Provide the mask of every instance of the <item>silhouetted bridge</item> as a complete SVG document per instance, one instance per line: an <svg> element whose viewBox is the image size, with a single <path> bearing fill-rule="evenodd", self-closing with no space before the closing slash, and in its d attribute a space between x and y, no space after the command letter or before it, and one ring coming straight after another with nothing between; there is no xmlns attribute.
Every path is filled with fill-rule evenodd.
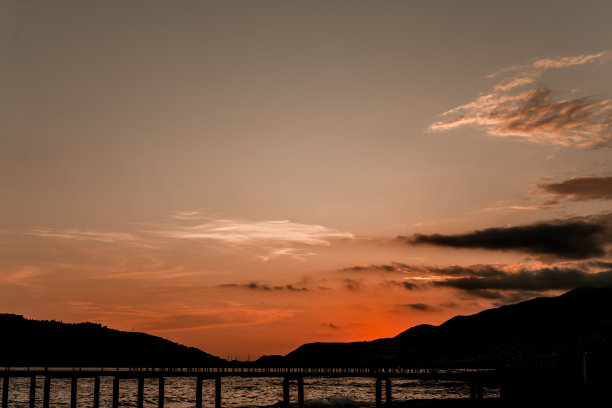
<svg viewBox="0 0 612 408"><path fill-rule="evenodd" d="M208 380L214 381L215 397L215 408L221 408L222 395L221 390L222 377L272 377L283 378L283 406L288 407L290 403L290 387L291 381L297 382L298 408L304 408L304 379L313 377L348 378L373 378L374 382L376 407L383 407L383 383L385 394L385 406L392 407L392 379L446 380L451 381L462 381L470 384L470 399L483 399L483 385L498 384L496 371L491 369L464 369L398 368L385 369L379 368L285 368L237 367L207 368L92 368L88 367L70 368L51 367L47 368L32 368L6 367L0 369L0 375L3 379L2 408L8 408L8 397L11 378L22 377L30 378L29 408L35 408L37 377L44 377L43 398L43 408L50 408L51 379L58 378L71 379L71 408L77 408L77 385L80 378L94 378L93 408L100 408L100 377L113 377L112 408L119 408L119 391L121 379L138 379L137 408L143 408L144 400L144 379L158 379L158 408L164 408L165 377L193 377L196 387L195 408L202 408L202 397L203 381Z"/></svg>

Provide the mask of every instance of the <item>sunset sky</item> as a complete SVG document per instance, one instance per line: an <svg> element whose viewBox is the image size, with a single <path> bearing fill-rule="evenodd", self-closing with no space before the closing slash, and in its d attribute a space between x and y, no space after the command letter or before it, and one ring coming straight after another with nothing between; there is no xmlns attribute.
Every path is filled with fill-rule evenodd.
<svg viewBox="0 0 612 408"><path fill-rule="evenodd" d="M612 285L612 1L342 1L105 2L5 0L0 2L0 312L68 322L94 321L116 329L148 332L227 358L254 359L264 354L286 354L305 342L366 340L394 336L415 324L439 324L451 317L544 295L555 295L581 285Z"/></svg>

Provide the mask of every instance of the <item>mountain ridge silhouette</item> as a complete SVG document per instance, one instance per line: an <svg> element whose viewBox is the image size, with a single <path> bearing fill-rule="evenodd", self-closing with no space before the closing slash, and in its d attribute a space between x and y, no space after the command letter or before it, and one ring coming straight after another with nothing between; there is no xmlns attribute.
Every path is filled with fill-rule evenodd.
<svg viewBox="0 0 612 408"><path fill-rule="evenodd" d="M604 287L581 287L555 297L541 297L514 304L486 310L469 316L456 316L437 326L421 325L410 328L394 337L361 342L341 343L309 343L301 346L284 356L263 356L257 363L292 366L314 365L319 366L398 366L438 365L455 366L493 366L529 364L534 365L556 365L564 356L585 353L608 355L612 349L612 286Z"/></svg>

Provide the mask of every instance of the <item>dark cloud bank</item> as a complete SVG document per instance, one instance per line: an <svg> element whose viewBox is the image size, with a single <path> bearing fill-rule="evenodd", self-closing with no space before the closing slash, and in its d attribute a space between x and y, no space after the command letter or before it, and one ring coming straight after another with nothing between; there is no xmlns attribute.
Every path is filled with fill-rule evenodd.
<svg viewBox="0 0 612 408"><path fill-rule="evenodd" d="M553 266L544 268L512 270L499 265L476 265L464 266L454 265L443 267L410 265L398 263L383 265L359 266L364 271L368 270L377 271L384 267L385 271L392 268L405 277L403 281L387 281L410 290L414 290L435 287L443 287L456 289L471 297L498 300L499 304L520 301L530 297L534 297L543 292L555 290L568 290L583 286L593 286L602 287L612 285L612 263L604 261L591 261L581 263L568 267ZM417 306L403 305L416 310L426 310L415 304L410 304ZM411 280L412 276L420 279Z"/></svg>
<svg viewBox="0 0 612 408"><path fill-rule="evenodd" d="M542 184L538 186L544 191L574 200L610 199L612 199L612 177L577 177L558 183Z"/></svg>
<svg viewBox="0 0 612 408"><path fill-rule="evenodd" d="M492 250L515 250L540 255L551 255L555 257L566 259L585 259L605 255L605 245L611 242L610 225L611 213L596 217L590 217L586 220L570 220L503 228L490 228L457 235L429 234L416 234L411 237L398 236L398 239L412 245L421 245L426 244L438 246L457 248L476 248Z"/></svg>
<svg viewBox="0 0 612 408"><path fill-rule="evenodd" d="M504 291L513 290L538 292L552 290L565 290L583 286L606 286L612 284L612 271L590 272L581 268L566 268L554 267L531 270L521 270L517 272L508 272L487 265L488 273L482 274L478 269L462 268L467 273L460 277L451 277L433 282L432 285L440 287L451 287L466 291L493 290L500 290Z"/></svg>

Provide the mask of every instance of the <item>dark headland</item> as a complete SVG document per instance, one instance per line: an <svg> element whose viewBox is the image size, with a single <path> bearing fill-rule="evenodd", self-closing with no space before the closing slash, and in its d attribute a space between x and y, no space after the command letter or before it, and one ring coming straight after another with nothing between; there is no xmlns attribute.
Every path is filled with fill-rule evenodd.
<svg viewBox="0 0 612 408"><path fill-rule="evenodd" d="M23 366L47 367L215 367L225 364L224 360L192 347L187 347L159 337L137 332L127 332L111 329L96 323L65 323L53 320L49 321L30 320L18 315L10 314L0 314L0 366L25 367Z"/></svg>

